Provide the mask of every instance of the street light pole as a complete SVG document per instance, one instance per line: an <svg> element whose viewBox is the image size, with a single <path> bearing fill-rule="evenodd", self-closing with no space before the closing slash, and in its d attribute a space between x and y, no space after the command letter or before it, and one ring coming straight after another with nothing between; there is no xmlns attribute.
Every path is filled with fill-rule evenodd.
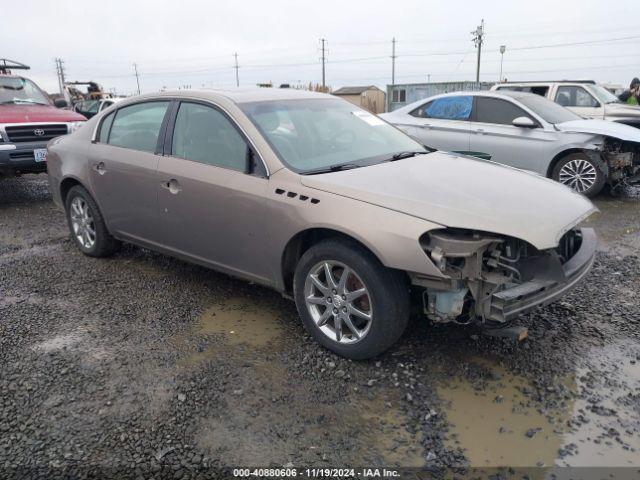
<svg viewBox="0 0 640 480"><path fill-rule="evenodd" d="M506 50L506 45L501 45L500 48L501 57L500 70L500 75L499 82L502 82L503 80L503 60L504 54Z"/></svg>

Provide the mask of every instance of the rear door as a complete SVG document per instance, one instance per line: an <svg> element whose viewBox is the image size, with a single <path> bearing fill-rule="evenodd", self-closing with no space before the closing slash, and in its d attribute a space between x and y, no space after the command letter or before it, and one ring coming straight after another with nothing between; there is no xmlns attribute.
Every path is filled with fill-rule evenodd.
<svg viewBox="0 0 640 480"><path fill-rule="evenodd" d="M496 162L544 174L549 161L550 149L558 134L544 129L538 120L514 103L508 100L494 97L476 96L471 124L470 147L473 155L489 159ZM513 120L519 117L528 117L537 124L538 128L527 128L517 127L512 124Z"/></svg>
<svg viewBox="0 0 640 480"><path fill-rule="evenodd" d="M466 153L469 149L470 120L473 98L467 95L460 95L437 98L426 103L409 113L413 127L404 130L425 145L440 150Z"/></svg>
<svg viewBox="0 0 640 480"><path fill-rule="evenodd" d="M157 191L162 228L162 243L177 255L264 283L269 283L271 275L264 252L265 238L265 205L268 183L265 167L257 154L235 122L224 112L211 104L183 101L179 105L168 129L164 156L160 159Z"/></svg>
<svg viewBox="0 0 640 480"><path fill-rule="evenodd" d="M605 111L604 107L587 89L580 85L561 85L557 87L554 101L581 116L600 119L604 119Z"/></svg>
<svg viewBox="0 0 640 480"><path fill-rule="evenodd" d="M91 184L97 201L111 232L136 241L156 243L158 224L157 201L157 168L162 146L163 130L170 100L140 102L121 108L105 117L100 124L96 139L89 147L89 160Z"/></svg>

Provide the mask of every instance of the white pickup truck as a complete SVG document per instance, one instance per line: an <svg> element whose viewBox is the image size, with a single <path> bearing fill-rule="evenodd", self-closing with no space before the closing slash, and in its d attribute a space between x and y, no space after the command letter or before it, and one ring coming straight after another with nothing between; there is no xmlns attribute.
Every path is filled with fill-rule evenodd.
<svg viewBox="0 0 640 480"><path fill-rule="evenodd" d="M545 97L565 107L583 117L592 118L617 122L640 128L640 107L625 104L605 88L593 81L588 80L578 81L565 80L559 81L507 82L494 85L490 90L497 91L517 91L534 93Z"/></svg>

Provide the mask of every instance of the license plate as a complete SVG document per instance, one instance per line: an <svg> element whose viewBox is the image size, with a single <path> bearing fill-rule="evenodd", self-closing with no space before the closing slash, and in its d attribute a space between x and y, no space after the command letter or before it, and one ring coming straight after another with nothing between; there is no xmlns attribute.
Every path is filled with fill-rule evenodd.
<svg viewBox="0 0 640 480"><path fill-rule="evenodd" d="M46 161L47 153L47 149L36 149L35 148L34 153L35 162L42 162Z"/></svg>

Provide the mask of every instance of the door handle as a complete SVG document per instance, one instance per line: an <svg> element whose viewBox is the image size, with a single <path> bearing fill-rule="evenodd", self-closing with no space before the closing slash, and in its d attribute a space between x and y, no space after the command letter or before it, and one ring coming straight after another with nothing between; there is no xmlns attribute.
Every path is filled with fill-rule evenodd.
<svg viewBox="0 0 640 480"><path fill-rule="evenodd" d="M485 134L485 130L483 129L476 129L475 132L477 134L483 135Z"/></svg>
<svg viewBox="0 0 640 480"><path fill-rule="evenodd" d="M182 188L179 182L175 179L170 180L162 183L161 186L166 189L171 193L175 195L181 192Z"/></svg>
<svg viewBox="0 0 640 480"><path fill-rule="evenodd" d="M430 129L434 127L430 124L424 124L419 126L421 127L420 128L426 129Z"/></svg>
<svg viewBox="0 0 640 480"><path fill-rule="evenodd" d="M93 170L97 172L98 174L103 175L106 173L105 163L101 161L102 162L99 162L93 166Z"/></svg>

